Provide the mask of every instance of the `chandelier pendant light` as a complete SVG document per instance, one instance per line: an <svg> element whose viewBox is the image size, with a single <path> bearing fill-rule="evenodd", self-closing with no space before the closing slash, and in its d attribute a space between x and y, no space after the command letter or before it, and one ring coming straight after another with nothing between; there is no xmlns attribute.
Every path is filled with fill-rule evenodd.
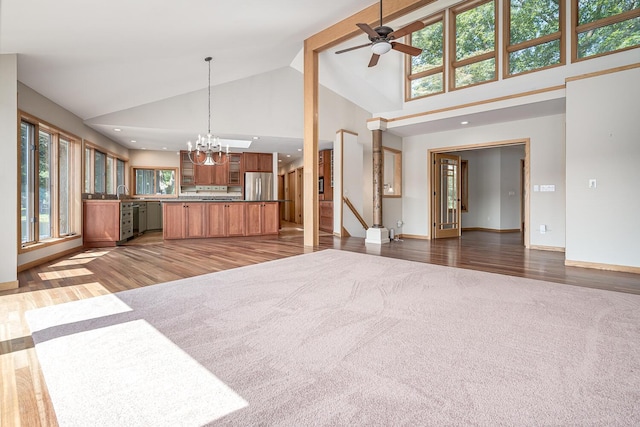
<svg viewBox="0 0 640 427"><path fill-rule="evenodd" d="M211 133L211 63L212 57L206 57L205 60L208 64L209 73L208 74L208 130L206 135L199 134L194 146L190 140L187 144L189 160L194 164L199 165L221 165L228 162L229 146L226 146L226 155L223 155L223 150L219 138Z"/></svg>

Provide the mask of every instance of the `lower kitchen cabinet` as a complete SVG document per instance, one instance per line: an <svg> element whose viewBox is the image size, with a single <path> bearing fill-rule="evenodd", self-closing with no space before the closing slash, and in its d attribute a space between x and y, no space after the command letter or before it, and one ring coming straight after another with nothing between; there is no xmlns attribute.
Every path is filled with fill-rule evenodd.
<svg viewBox="0 0 640 427"><path fill-rule="evenodd" d="M131 202L121 202L118 200L85 200L83 203L83 243L85 247L96 247L115 246L117 242L125 240L133 236L133 210Z"/></svg>
<svg viewBox="0 0 640 427"><path fill-rule="evenodd" d="M189 203L173 203L163 203L163 214L164 220L163 235L164 239L177 239L200 238L205 237L206 221L205 223L206 211L206 204L201 202Z"/></svg>
<svg viewBox="0 0 640 427"><path fill-rule="evenodd" d="M245 208L244 203L209 203L207 206L207 230L206 237L232 237L245 235Z"/></svg>
<svg viewBox="0 0 640 427"><path fill-rule="evenodd" d="M245 228L247 236L255 235L278 234L279 230L279 209L278 202L251 202L246 203L245 212Z"/></svg>
<svg viewBox="0 0 640 427"><path fill-rule="evenodd" d="M253 236L279 233L279 202L163 202L163 209L164 220L163 225L163 239L213 238L220 237Z"/></svg>
<svg viewBox="0 0 640 427"><path fill-rule="evenodd" d="M319 203L319 229L329 233L333 233L333 201L320 200Z"/></svg>

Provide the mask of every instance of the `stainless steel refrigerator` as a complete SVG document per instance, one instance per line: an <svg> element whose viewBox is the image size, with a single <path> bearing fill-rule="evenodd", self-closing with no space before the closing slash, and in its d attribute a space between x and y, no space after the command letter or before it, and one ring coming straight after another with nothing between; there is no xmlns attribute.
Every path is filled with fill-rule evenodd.
<svg viewBox="0 0 640 427"><path fill-rule="evenodd" d="M245 200L274 200L273 193L273 173L250 172L246 172L244 177L245 193Z"/></svg>

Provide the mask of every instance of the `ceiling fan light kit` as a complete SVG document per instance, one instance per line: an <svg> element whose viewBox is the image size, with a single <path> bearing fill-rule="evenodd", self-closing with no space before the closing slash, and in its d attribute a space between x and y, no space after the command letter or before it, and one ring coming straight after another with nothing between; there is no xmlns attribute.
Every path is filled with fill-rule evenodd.
<svg viewBox="0 0 640 427"><path fill-rule="evenodd" d="M380 2L380 26L373 28L369 25L365 23L360 23L356 24L359 28L367 34L370 42L366 44L352 47L337 51L334 53L339 54L358 49L363 47L370 46L372 51L372 56L368 66L372 67L376 65L380 56L388 52L393 49L416 57L422 53L422 49L393 41L394 40L405 36L421 29L426 25L421 21L414 22L403 27L396 31L389 27L383 25L382 0Z"/></svg>

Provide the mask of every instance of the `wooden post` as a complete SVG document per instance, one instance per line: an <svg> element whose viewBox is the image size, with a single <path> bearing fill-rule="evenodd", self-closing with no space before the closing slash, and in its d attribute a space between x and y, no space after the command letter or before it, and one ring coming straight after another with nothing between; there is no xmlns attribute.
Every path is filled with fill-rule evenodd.
<svg viewBox="0 0 640 427"><path fill-rule="evenodd" d="M373 228L383 228L382 202L383 188L383 169L382 138L382 130L372 130L373 172Z"/></svg>

